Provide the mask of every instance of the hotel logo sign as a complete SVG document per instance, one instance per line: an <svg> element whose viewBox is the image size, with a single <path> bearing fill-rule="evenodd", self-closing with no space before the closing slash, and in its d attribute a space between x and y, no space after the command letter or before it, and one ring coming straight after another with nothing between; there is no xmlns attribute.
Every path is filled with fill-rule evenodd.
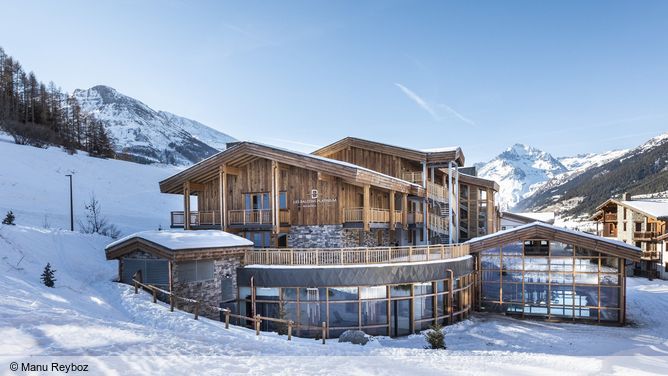
<svg viewBox="0 0 668 376"><path fill-rule="evenodd" d="M329 197L320 197L317 189L312 189L310 193L310 199L297 199L292 202L302 208L313 208L319 205L331 205L337 203L337 198L335 197L327 198Z"/></svg>

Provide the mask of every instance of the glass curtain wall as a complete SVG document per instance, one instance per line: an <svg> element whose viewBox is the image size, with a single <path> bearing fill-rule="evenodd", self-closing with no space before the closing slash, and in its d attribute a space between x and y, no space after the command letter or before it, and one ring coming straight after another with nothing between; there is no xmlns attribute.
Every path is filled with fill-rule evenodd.
<svg viewBox="0 0 668 376"><path fill-rule="evenodd" d="M347 329L361 330L370 335L380 335L401 336L427 329L437 321L444 325L464 319L469 315L473 305L474 279L472 273L456 279L451 285L450 279L411 284L351 287L305 288L277 288L255 287L256 313L264 316L287 319L295 322L295 335L303 337L318 337L322 330L322 321L327 323L329 337L335 338ZM240 296L239 314L249 317L253 314L251 287L239 287ZM274 331L278 328L274 322L264 321L260 329ZM454 293L450 296L451 287Z"/></svg>
<svg viewBox="0 0 668 376"><path fill-rule="evenodd" d="M602 322L618 322L620 318L620 306L622 271L621 258L610 257L579 246L543 240L527 240L522 242L512 243L483 251L480 256L481 282L481 309L489 311L503 312L525 316L538 316L550 319L566 319Z"/></svg>

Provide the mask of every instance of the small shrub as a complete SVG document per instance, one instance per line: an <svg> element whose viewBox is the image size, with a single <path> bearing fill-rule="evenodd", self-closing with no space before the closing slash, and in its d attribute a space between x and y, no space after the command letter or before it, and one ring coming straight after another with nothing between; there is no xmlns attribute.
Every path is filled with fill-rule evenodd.
<svg viewBox="0 0 668 376"><path fill-rule="evenodd" d="M9 225L15 225L14 220L15 222L15 216L11 210L9 211L8 211L5 218L3 219L2 224Z"/></svg>
<svg viewBox="0 0 668 376"><path fill-rule="evenodd" d="M425 333L425 338L428 344L426 348L435 349L446 349L445 336L443 331L443 327L439 324L434 324L436 325L431 326L430 330Z"/></svg>
<svg viewBox="0 0 668 376"><path fill-rule="evenodd" d="M41 280L42 282L45 286L53 288L55 284L56 279L55 276L55 270L52 269L50 263L47 263L41 276Z"/></svg>

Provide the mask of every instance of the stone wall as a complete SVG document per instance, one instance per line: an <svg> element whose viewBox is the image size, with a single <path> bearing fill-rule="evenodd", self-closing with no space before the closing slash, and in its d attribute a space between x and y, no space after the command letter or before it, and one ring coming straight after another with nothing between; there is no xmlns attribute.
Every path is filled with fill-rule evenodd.
<svg viewBox="0 0 668 376"><path fill-rule="evenodd" d="M292 248L334 248L341 247L343 242L343 225L315 225L313 226L291 226L290 231L288 234L288 246Z"/></svg>
<svg viewBox="0 0 668 376"><path fill-rule="evenodd" d="M386 246L390 246L390 229L372 229L368 232L355 229L345 229L343 232L343 238L342 247L367 247Z"/></svg>
<svg viewBox="0 0 668 376"><path fill-rule="evenodd" d="M372 229L368 232L365 232L360 229L344 229L342 225L315 225L313 226L292 226L288 235L288 246L292 248L328 248L351 247L361 247L390 246L390 229ZM380 243L377 242L380 237ZM360 236L362 237L360 242Z"/></svg>
<svg viewBox="0 0 668 376"><path fill-rule="evenodd" d="M206 281L186 282L179 281L179 267L180 263L175 263L172 270L173 280L173 290L176 295L199 301L203 304L200 308L200 315L214 319L219 319L220 315L218 311L205 306L210 306L219 307L222 302L222 284L223 280L228 278L232 280L234 295L233 299L236 299L237 285L237 268L240 267L243 259L243 254L230 255L214 260L214 278ZM190 312L194 312L194 304L180 301L177 308Z"/></svg>

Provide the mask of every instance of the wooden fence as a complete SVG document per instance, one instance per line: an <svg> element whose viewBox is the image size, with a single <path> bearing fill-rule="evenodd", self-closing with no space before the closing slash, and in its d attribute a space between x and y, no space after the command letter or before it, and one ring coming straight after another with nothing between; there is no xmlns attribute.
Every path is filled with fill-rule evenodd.
<svg viewBox="0 0 668 376"><path fill-rule="evenodd" d="M214 311L222 313L224 316L225 329L229 329L230 323L230 318L234 318L251 322L257 336L259 336L262 321L267 321L274 322L285 325L287 329L287 340L291 340L293 329L297 327L306 328L313 328L313 326L309 326L297 324L294 321L257 315L253 317L249 317L232 313L229 309L209 305L193 299L178 296L171 292L149 284L144 284L133 277L134 289L135 294L138 294L140 288L151 293L153 303L158 303L157 294L161 293L169 297L170 311L172 313L177 305L177 301L181 301L194 304L194 319L198 321L199 317L200 309L204 307L208 308ZM327 332L327 322L322 322L321 328L322 344L326 344Z"/></svg>

